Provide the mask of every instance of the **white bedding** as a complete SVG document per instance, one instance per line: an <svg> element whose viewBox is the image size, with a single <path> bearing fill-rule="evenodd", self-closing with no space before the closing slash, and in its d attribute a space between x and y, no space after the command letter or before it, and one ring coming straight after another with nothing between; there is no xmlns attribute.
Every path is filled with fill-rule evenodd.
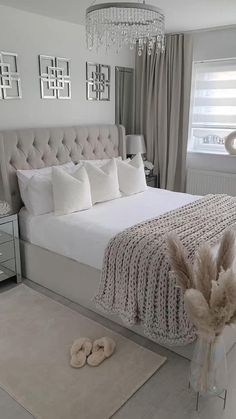
<svg viewBox="0 0 236 419"><path fill-rule="evenodd" d="M126 228L197 200L199 197L187 194L177 193L155 188L148 188L144 192L134 195L117 199L94 205L91 209L67 215L60 216L56 216L52 213L36 216L30 215L25 208L21 209L19 218L21 238L34 244L55 252L96 268L101 269L102 265L104 252L109 240L115 235Z"/></svg>

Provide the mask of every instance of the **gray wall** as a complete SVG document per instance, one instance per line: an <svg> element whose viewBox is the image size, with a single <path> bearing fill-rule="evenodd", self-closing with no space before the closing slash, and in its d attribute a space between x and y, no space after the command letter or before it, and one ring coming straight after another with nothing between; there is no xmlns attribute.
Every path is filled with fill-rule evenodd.
<svg viewBox="0 0 236 419"><path fill-rule="evenodd" d="M118 54L102 52L98 55L86 49L84 26L68 23L2 6L0 6L0 50L18 53L22 84L23 96L22 100L0 100L0 129L28 127L80 124L115 123L115 74L114 65L134 67L134 52L129 50L123 50ZM38 64L38 54L54 55L71 59L72 90L72 100L44 100L40 98ZM86 101L85 81L86 77L85 66L86 61L98 62L112 65L111 83L111 102L92 102Z"/></svg>

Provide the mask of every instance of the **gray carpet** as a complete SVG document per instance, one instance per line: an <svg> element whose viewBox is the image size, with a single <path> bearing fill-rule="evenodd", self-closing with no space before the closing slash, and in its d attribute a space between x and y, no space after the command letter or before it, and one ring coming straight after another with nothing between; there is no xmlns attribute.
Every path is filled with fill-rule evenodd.
<svg viewBox="0 0 236 419"><path fill-rule="evenodd" d="M17 287L0 294L0 327L1 333L0 356L0 385L36 417L44 419L87 418L107 419L119 409L151 376L165 361L165 358L154 353L117 334L113 333L99 324L31 289L23 285ZM69 350L74 339L83 336L87 336L93 339L106 335L110 336L116 341L117 347L115 354L98 368L86 366L78 371L69 367Z"/></svg>

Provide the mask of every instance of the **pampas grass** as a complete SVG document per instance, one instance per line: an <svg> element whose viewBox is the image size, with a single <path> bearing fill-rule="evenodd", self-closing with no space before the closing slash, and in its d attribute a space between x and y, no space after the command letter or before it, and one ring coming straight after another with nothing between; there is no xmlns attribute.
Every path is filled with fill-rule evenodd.
<svg viewBox="0 0 236 419"><path fill-rule="evenodd" d="M182 289L184 296L185 307L191 320L196 327L199 333L205 334L213 336L220 334L225 326L236 323L236 276L232 269L232 265L235 255L234 250L235 238L234 233L230 231L225 231L221 241L217 255L214 259L211 249L207 243L200 246L196 254L193 266L190 263L185 248L177 237L172 235L168 237L167 243L171 268L177 280L177 285Z"/></svg>
<svg viewBox="0 0 236 419"><path fill-rule="evenodd" d="M218 252L216 263L217 265L217 271L218 275L219 275L221 268L225 271L231 268L235 255L235 245L234 247L235 241L235 236L233 232L229 230L227 230L224 234L222 238Z"/></svg>
<svg viewBox="0 0 236 419"><path fill-rule="evenodd" d="M173 270L176 276L178 286L184 291L190 288L194 288L193 277L193 270L188 260L186 252L184 247L178 238L174 236L169 236L167 239L169 254L170 258L173 268Z"/></svg>

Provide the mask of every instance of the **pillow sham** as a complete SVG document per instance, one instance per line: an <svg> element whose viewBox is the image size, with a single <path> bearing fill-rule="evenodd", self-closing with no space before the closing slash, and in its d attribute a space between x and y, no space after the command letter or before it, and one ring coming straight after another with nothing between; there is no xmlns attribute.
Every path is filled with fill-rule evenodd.
<svg viewBox="0 0 236 419"><path fill-rule="evenodd" d="M44 167L39 169L19 170L16 171L16 172L18 179L22 181L27 183L27 180L31 178L32 176L37 174L42 175L47 175L52 173L52 167L58 167L62 168L67 171L73 170L73 169L75 166L75 164L71 161L64 164L57 166Z"/></svg>
<svg viewBox="0 0 236 419"><path fill-rule="evenodd" d="M117 167L115 159L112 159L104 165L100 167L95 166L89 162L86 162L84 165L87 171L91 189L92 202L93 204L110 200L118 198L121 196L119 189Z"/></svg>
<svg viewBox="0 0 236 419"><path fill-rule="evenodd" d="M32 206L31 205L30 199L28 196L28 187L29 181L33 176L40 175L40 177L37 181L34 179L33 185L37 182L38 193L42 194L42 199L44 200L48 198L48 196L44 198L43 195L43 185L47 183L42 182L42 176L46 176L51 177L52 169L53 165L52 167L47 167L39 169L23 170L17 170L16 174L17 174L19 188L21 197L27 209ZM55 167L59 167L69 172L72 172L75 165L73 162L69 162L62 165ZM39 187L40 183L42 187L40 190ZM46 194L47 196L47 191ZM46 211L49 212L51 211Z"/></svg>
<svg viewBox="0 0 236 419"><path fill-rule="evenodd" d="M51 175L42 175L36 174L31 177L28 181L28 183L23 193L24 202L25 206L29 212L33 215L40 215L52 212L54 207L53 202L53 197L52 182Z"/></svg>
<svg viewBox="0 0 236 419"><path fill-rule="evenodd" d="M52 172L52 185L53 191L54 211L56 215L64 215L79 211L88 209L92 206L91 193L89 179L85 168L83 166L78 168L78 170L71 175L67 173L62 169L57 167L53 167Z"/></svg>
<svg viewBox="0 0 236 419"><path fill-rule="evenodd" d="M118 176L119 184L120 191L126 195L130 195L142 192L147 188L146 179L144 170L144 166L142 158L141 153L138 153L132 160L127 162L125 161L117 161Z"/></svg>

